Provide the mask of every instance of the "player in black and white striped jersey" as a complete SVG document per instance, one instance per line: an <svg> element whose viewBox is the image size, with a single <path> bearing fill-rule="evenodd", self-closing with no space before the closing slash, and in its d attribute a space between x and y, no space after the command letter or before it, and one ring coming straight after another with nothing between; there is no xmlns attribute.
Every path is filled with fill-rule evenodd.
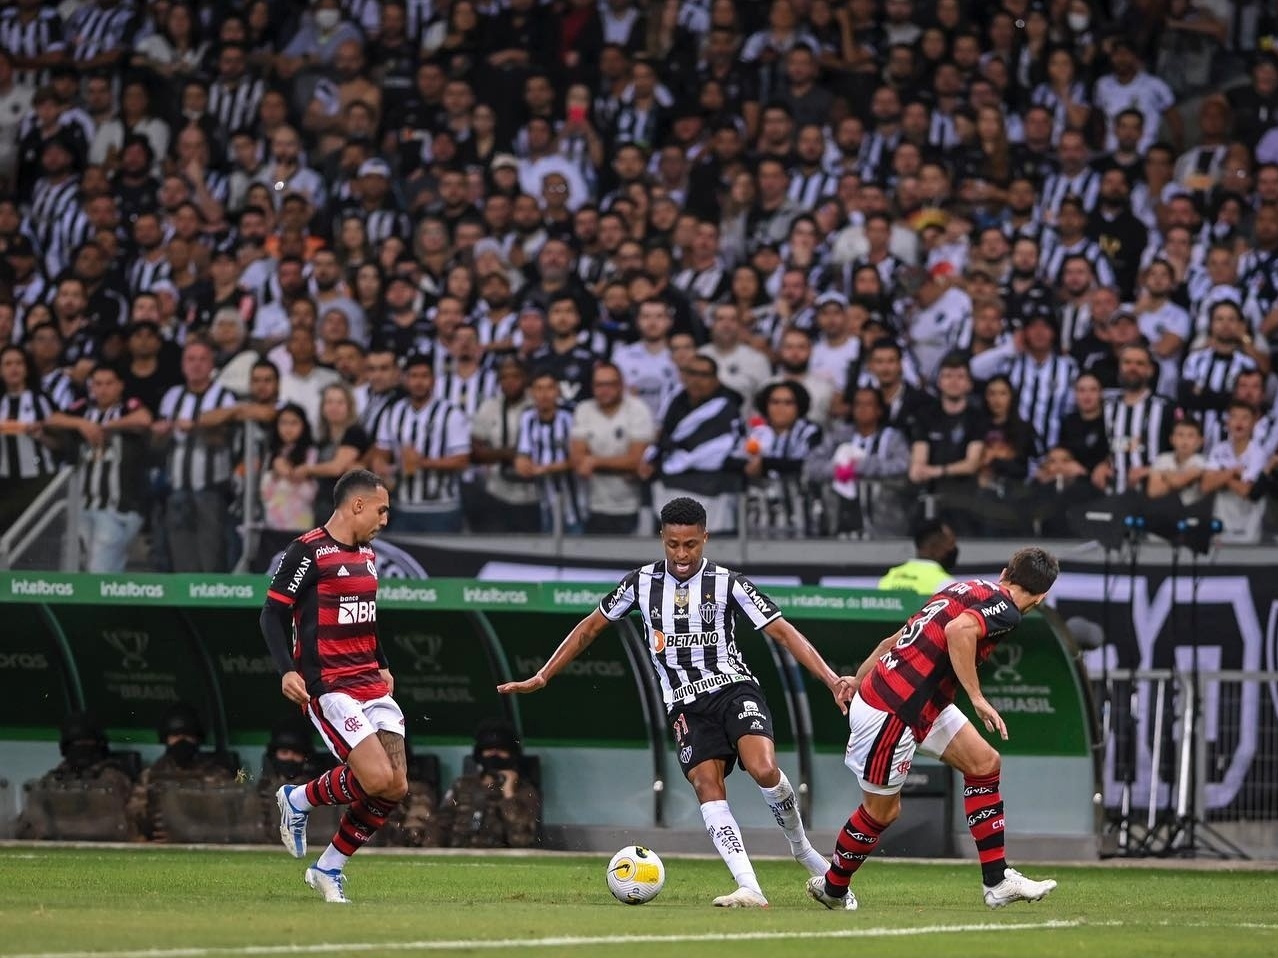
<svg viewBox="0 0 1278 958"><path fill-rule="evenodd" d="M520 419L514 470L523 479L537 482L541 488L542 532L553 532L553 509L557 507L562 511L563 530L574 535L584 530L583 498L570 460L573 413L560 405L559 382L550 371L540 371L532 377L529 394L533 406L523 411Z"/></svg>
<svg viewBox="0 0 1278 958"><path fill-rule="evenodd" d="M83 474L82 487L83 507L80 536L85 553L85 572L118 573L125 570L128 548L142 527L151 413L139 399L124 396L124 381L116 367L100 363L90 375L92 401L80 401L67 413L55 413L49 417L49 426L76 433L82 441L80 458Z"/></svg>
<svg viewBox="0 0 1278 958"><path fill-rule="evenodd" d="M56 471L56 463L42 436L41 426L54 410L39 389L29 358L21 347L11 344L0 349L0 435L0 530L5 530L26 508Z"/></svg>
<svg viewBox="0 0 1278 958"><path fill-rule="evenodd" d="M1248 336L1241 309L1234 302L1220 301L1211 309L1208 326L1209 338L1207 345L1188 354L1183 364L1179 386L1179 402L1182 408L1193 411L1202 421L1204 440L1204 455L1208 454L1215 443L1225 437L1224 414L1232 397L1234 386L1241 373L1258 369L1257 362L1244 350Z"/></svg>
<svg viewBox="0 0 1278 958"><path fill-rule="evenodd" d="M1119 357L1119 392L1107 397L1104 404L1104 419L1111 452L1109 458L1096 467L1092 480L1099 486L1115 493L1122 493L1138 487L1144 480L1155 457L1171 449L1170 437L1174 422L1174 409L1167 399L1154 393L1151 387L1155 371L1153 355L1146 345L1132 345L1124 348Z"/></svg>
<svg viewBox="0 0 1278 958"><path fill-rule="evenodd" d="M202 340L189 338L182 352L183 383L169 388L162 397L157 417L150 427L155 438L167 443L166 473L169 491L165 506L164 529L168 539L173 572L226 572L227 559L224 535L232 467L227 428L236 415L237 400L233 392L214 382L214 349Z"/></svg>
<svg viewBox="0 0 1278 958"><path fill-rule="evenodd" d="M743 659L736 642L737 613L783 648L829 688L843 712L854 691L847 678L836 675L799 631L783 618L780 609L747 578L702 557L708 535L706 509L693 498L672 499L661 510L661 536L666 558L631 571L568 635L544 666L530 679L498 685L501 694L536 692L582 653L610 622L618 622L632 612L640 613L654 669L679 750L680 765L698 797L707 830L738 885L737 891L714 899L715 906L737 908L767 906L725 795L724 779L738 762L760 787L797 860L813 875L823 873L828 863L809 843L799 816L795 792L776 763L772 719L758 682Z"/></svg>

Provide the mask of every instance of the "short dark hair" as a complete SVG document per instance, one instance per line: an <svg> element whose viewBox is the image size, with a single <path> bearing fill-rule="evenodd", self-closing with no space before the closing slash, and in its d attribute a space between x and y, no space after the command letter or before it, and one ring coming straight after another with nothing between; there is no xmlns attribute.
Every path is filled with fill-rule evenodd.
<svg viewBox="0 0 1278 958"><path fill-rule="evenodd" d="M669 525L691 525L703 529L707 527L707 514L705 508L696 500L689 497L678 497L670 501L661 509L660 518L662 527Z"/></svg>
<svg viewBox="0 0 1278 958"><path fill-rule="evenodd" d="M1185 415L1175 421L1173 429L1180 427L1185 427L1193 429L1201 437L1203 434L1203 427L1201 422L1194 415Z"/></svg>
<svg viewBox="0 0 1278 958"><path fill-rule="evenodd" d="M932 519L924 522L918 526L914 534L914 544L917 552L937 546L950 528L945 521L938 519Z"/></svg>
<svg viewBox="0 0 1278 958"><path fill-rule="evenodd" d="M386 488L386 482L375 473L366 469L355 469L347 472L339 478L334 488L333 497L334 508L340 507L344 502L354 494L370 492L378 488Z"/></svg>
<svg viewBox="0 0 1278 958"><path fill-rule="evenodd" d="M1043 595L1049 590L1059 574L1059 561L1051 554L1040 547L1028 547L1016 551L1009 560L1006 572L1006 582L1019 586L1031 595Z"/></svg>

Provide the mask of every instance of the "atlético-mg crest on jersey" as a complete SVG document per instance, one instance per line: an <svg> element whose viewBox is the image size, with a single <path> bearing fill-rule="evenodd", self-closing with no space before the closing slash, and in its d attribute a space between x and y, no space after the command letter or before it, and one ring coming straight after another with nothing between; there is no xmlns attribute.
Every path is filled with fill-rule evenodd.
<svg viewBox="0 0 1278 958"><path fill-rule="evenodd" d="M691 746L686 746L680 749L679 758L681 763L687 765L691 759L693 750Z"/></svg>
<svg viewBox="0 0 1278 958"><path fill-rule="evenodd" d="M717 604L712 601L706 601L700 607L699 612L703 623L710 622L716 618Z"/></svg>

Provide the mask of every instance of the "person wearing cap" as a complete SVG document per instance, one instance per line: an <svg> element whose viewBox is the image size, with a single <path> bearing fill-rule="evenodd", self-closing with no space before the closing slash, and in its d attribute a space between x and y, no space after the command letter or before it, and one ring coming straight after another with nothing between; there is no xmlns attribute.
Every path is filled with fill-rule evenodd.
<svg viewBox="0 0 1278 958"><path fill-rule="evenodd" d="M364 160L358 167L356 189L358 204L344 207L341 215L357 215L364 223L369 244L375 246L389 236L397 236L405 240L412 235L412 224L401 208L395 191L392 187L392 172L389 164L378 156Z"/></svg>
<svg viewBox="0 0 1278 958"><path fill-rule="evenodd" d="M513 727L504 720L487 720L478 727L471 755L472 767L454 781L441 800L437 815L436 833L440 844L450 847L495 848L505 847L524 848L537 844L542 799L538 790L523 774L523 755L521 743Z"/></svg>
<svg viewBox="0 0 1278 958"><path fill-rule="evenodd" d="M20 839L42 839L63 834L58 821L50 819L49 811L34 797L47 787L63 789L78 783L90 784L117 797L121 816L134 786L132 777L122 759L111 754L110 743L104 728L95 716L86 712L72 712L63 717L59 731L59 749L63 761L35 781L26 783L28 802L17 820L16 837ZM113 822L103 820L101 833L90 837L99 840L116 840L134 838L129 834L121 835L113 826ZM76 832L84 836L83 822L77 822Z"/></svg>
<svg viewBox="0 0 1278 958"><path fill-rule="evenodd" d="M235 781L235 770L229 767L223 754L201 750L205 737L202 722L196 710L188 703L178 702L166 709L157 726L158 742L166 748L162 755L143 771L133 789L128 805L128 813L139 836L149 840L162 842L167 839L159 798L166 785L179 784L187 788L224 785Z"/></svg>

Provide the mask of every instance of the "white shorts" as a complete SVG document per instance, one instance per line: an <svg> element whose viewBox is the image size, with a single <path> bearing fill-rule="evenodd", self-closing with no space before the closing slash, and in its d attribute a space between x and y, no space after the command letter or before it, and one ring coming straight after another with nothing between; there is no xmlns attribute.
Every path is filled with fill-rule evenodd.
<svg viewBox="0 0 1278 958"><path fill-rule="evenodd" d="M874 794L889 795L898 793L906 780L916 750L928 756L939 758L968 719L955 705L951 704L941 711L923 742L917 742L914 733L905 722L894 714L872 707L857 693L849 707L850 736L845 754L845 765L856 774L863 790Z"/></svg>
<svg viewBox="0 0 1278 958"><path fill-rule="evenodd" d="M345 762L350 752L363 740L379 731L387 731L404 736L405 721L399 706L389 695L366 701L360 701L345 693L331 692L312 698L305 710L333 755L340 761Z"/></svg>

